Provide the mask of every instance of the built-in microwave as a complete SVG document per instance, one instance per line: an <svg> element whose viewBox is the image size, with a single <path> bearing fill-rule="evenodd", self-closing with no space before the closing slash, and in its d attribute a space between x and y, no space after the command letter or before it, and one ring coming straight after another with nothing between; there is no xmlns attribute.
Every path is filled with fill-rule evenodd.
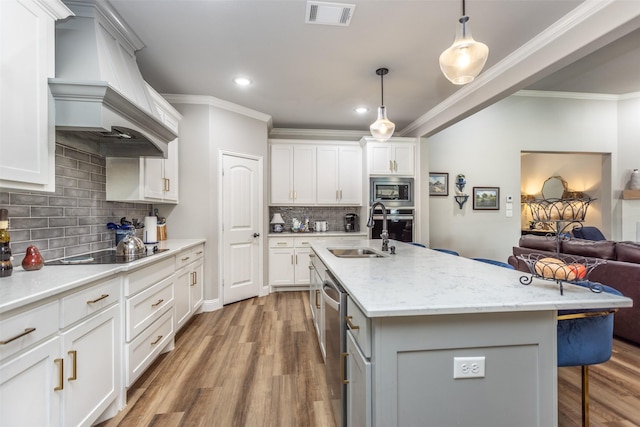
<svg viewBox="0 0 640 427"><path fill-rule="evenodd" d="M381 202L387 207L414 207L413 189L414 178L383 177L372 177L370 180L370 204L377 202Z"/></svg>

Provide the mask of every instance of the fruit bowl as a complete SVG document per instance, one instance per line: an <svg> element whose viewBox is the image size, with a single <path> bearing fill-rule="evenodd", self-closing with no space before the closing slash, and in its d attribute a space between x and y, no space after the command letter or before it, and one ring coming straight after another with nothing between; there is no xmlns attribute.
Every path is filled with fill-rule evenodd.
<svg viewBox="0 0 640 427"><path fill-rule="evenodd" d="M530 270L531 276L522 276L519 281L525 285L529 285L533 280L534 277L557 282L560 286L560 292L563 294L562 282L574 283L579 282L588 282L590 290L597 293L602 292L602 285L588 281L590 273L598 266L607 262L604 260L563 254L554 258L548 255L531 253L531 254L518 255L517 258L523 261Z"/></svg>

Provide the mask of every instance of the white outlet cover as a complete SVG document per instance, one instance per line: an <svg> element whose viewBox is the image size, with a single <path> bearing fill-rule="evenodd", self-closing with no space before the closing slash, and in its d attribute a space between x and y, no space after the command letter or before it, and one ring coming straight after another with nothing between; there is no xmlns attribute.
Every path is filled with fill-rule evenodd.
<svg viewBox="0 0 640 427"><path fill-rule="evenodd" d="M481 378L485 377L485 356L479 356L477 357L454 357L454 379Z"/></svg>

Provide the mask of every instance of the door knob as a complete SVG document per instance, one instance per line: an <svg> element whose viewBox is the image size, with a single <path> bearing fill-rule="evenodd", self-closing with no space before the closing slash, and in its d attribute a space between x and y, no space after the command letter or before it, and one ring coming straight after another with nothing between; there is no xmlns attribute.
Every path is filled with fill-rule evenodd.
<svg viewBox="0 0 640 427"><path fill-rule="evenodd" d="M253 235L254 239L255 237L259 237L260 235L260 233L254 233Z"/></svg>

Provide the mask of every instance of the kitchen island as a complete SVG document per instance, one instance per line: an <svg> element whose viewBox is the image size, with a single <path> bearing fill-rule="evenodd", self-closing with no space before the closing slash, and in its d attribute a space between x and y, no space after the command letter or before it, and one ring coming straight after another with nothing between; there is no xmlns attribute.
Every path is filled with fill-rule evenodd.
<svg viewBox="0 0 640 427"><path fill-rule="evenodd" d="M347 303L346 374L347 378L347 425L398 426L531 426L548 427L557 425L557 376L556 319L558 310L627 307L633 303L629 298L595 293L581 287L565 284L563 296L555 282L536 279L527 287L518 281L524 273L394 241L389 244L396 246L396 256L385 252L383 257L367 258L340 258L329 252L332 248L367 247L380 252L381 240L368 240L344 242L328 240L311 244L313 251L348 294Z"/></svg>

